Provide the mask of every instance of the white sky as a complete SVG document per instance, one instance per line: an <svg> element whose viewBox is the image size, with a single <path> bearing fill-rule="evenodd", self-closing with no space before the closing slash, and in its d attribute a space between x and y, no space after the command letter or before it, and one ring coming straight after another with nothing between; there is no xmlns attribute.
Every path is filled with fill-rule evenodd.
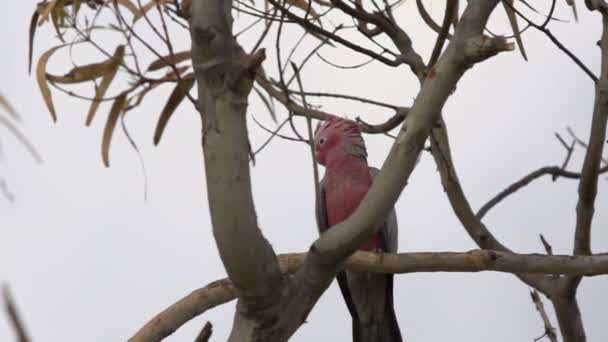
<svg viewBox="0 0 608 342"><path fill-rule="evenodd" d="M100 153L101 136L109 106L102 104L92 128L83 127L88 105L53 91L59 121L53 125L33 77L27 75L27 32L34 1L19 1L0 13L1 40L4 51L0 56L3 73L0 89L24 117L23 131L33 140L46 161L42 166L36 164L4 129L0 134L6 155L0 170L17 199L13 204L0 197L0 282L9 282L32 337L37 341L125 341L148 319L187 293L225 275L212 238L206 198L200 140L200 119L190 104L183 104L169 124L158 148L152 145L154 126L170 88L165 86L145 100L142 107L128 114L126 121L143 154L149 183L148 201L143 201L143 178L138 159L120 130L116 131L110 155L112 167L103 168ZM530 61L524 62L518 52L506 53L475 67L466 74L445 107L454 158L463 186L474 208L525 174L541 166L561 164L565 151L552 135L570 125L583 140L588 138L594 90L590 79L542 35L531 30L524 37ZM475 274L409 274L395 277L395 306L400 324L408 341L530 341L543 333L542 322L529 297L527 287L513 276L490 272ZM252 173L256 206L261 227L277 253L305 251L316 235L313 207L313 187L309 152L305 145L276 139L258 158ZM541 179L496 207L484 220L496 237L517 252L544 252L537 234L542 233L552 243L555 253L571 253L578 184L574 181ZM466 251L476 248L455 217L444 194L431 156L424 154L396 207L400 224L400 251ZM409 106L418 90L408 68L391 69L376 62L359 70L337 70L315 59L302 71L306 90L349 93ZM349 340L351 322L336 285L330 287L292 341ZM590 14L579 0L580 23L555 23L551 30L596 73L599 69L600 15ZM578 297L589 341L608 341L605 318L608 313L608 279L598 277L582 281ZM226 340L232 320L234 302L205 313L176 332L168 341L192 341L206 320L214 323L213 341ZM435 38L422 24L410 0L397 11L397 17L411 35L416 49L428 60ZM605 253L608 243L608 181L602 176L593 227L593 251ZM324 100L324 109L353 117L361 115L371 122L381 122L391 114L379 109L336 100ZM382 136L366 136L371 164L380 167L392 140ZM339 64L354 65L367 59L340 49L324 48L321 54ZM35 44L35 59L55 43L51 26L40 28ZM274 128L263 106L252 95L250 113ZM267 40L266 71L276 77L274 40ZM50 61L50 70L57 75L67 70L66 53ZM253 147L259 146L268 135L252 124L250 128ZM189 48L187 32L175 30L177 50ZM0 320L0 341L12 340L12 332L3 316ZM493 31L508 33L504 14L494 16ZM437 19L442 15L441 1L426 1ZM287 27L286 47L296 41L299 29ZM571 11L559 2L557 17L571 21ZM569 169L579 171L583 153L579 148ZM92 63L90 52L75 52L80 64ZM253 45L252 35L239 39L246 46ZM120 91L121 80L117 80L110 92ZM304 46L314 46L317 41L308 37ZM237 26L242 27L244 16L236 17Z"/></svg>

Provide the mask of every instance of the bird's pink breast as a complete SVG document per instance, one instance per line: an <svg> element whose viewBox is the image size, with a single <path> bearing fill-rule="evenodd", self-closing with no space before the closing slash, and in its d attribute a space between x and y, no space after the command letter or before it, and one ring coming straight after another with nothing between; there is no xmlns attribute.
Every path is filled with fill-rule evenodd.
<svg viewBox="0 0 608 342"><path fill-rule="evenodd" d="M372 181L368 166L364 165L365 168L359 167L355 170L351 167L345 169L327 170L325 178L325 191L328 223L330 227L343 221L349 217L357 208L371 186ZM373 250L381 247L381 239L378 233L359 249L364 250Z"/></svg>

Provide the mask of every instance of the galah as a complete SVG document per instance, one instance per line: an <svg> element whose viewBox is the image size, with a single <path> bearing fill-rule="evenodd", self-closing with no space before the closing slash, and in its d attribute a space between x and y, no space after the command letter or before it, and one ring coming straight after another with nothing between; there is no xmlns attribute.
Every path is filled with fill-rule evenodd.
<svg viewBox="0 0 608 342"><path fill-rule="evenodd" d="M379 170L368 165L366 148L360 129L356 123L350 120L333 117L318 126L315 131L314 141L316 158L318 163L325 166L325 174L320 184L316 210L320 233L345 220L355 211L366 194ZM360 273L341 271L336 277L341 291L352 318L352 334L354 342L394 342L403 341L393 307L393 274ZM398 227L394 208L384 222L381 228L371 239L361 246L359 250L396 253L397 249L397 237Z"/></svg>

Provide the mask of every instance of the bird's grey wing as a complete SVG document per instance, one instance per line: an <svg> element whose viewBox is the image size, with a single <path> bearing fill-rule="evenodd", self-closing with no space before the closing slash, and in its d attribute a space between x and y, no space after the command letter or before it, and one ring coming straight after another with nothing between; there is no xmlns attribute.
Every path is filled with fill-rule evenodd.
<svg viewBox="0 0 608 342"><path fill-rule="evenodd" d="M383 239L385 251L391 253L397 253L398 247L398 225L394 206L389 213L383 226L380 233ZM370 173L372 177L373 181L379 172L379 169L374 167L370 167Z"/></svg>
<svg viewBox="0 0 608 342"><path fill-rule="evenodd" d="M328 228L328 221L327 216L325 196L324 183L324 177L320 182L318 188L318 194L316 194L315 209L317 224L319 235Z"/></svg>
<svg viewBox="0 0 608 342"><path fill-rule="evenodd" d="M359 321L358 316L348 285L345 271L340 271L336 276L339 287L353 321L353 336L359 336ZM326 207L324 184L324 178L319 185L318 195L316 199L316 216L319 233L320 234L328 228L328 221ZM354 342L360 342L356 338Z"/></svg>

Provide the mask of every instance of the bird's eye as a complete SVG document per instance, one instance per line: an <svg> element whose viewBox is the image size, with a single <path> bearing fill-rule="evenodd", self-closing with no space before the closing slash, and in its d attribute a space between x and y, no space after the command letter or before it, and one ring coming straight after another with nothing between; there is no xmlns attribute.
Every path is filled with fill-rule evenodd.
<svg viewBox="0 0 608 342"><path fill-rule="evenodd" d="M322 145L325 143L327 139L325 138L327 137L323 137L319 140L319 144Z"/></svg>

